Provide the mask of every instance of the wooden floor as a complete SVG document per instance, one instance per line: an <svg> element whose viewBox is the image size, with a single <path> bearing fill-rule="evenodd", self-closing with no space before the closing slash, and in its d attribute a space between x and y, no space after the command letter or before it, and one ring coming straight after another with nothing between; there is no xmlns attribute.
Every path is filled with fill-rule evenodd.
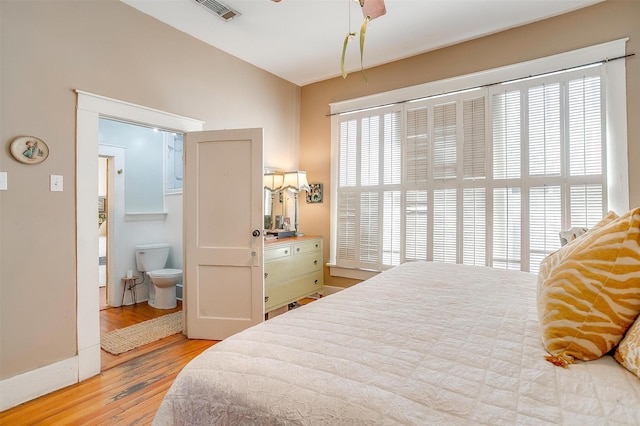
<svg viewBox="0 0 640 426"><path fill-rule="evenodd" d="M0 425L150 425L161 402L176 376L189 361L206 349L214 345L218 341L190 340L180 333L117 356L102 351L102 373L92 378L41 397L0 413ZM181 301L175 310L158 310L150 307L146 302L119 308L110 308L101 311L101 332L106 332L148 319L180 310L182 306ZM298 302L304 304L314 301L306 297Z"/></svg>
<svg viewBox="0 0 640 426"><path fill-rule="evenodd" d="M146 301L135 304L115 308L111 307L100 311L100 319L101 335L110 331L122 328L164 315L180 311L182 310L182 301L178 300L178 304L176 308L172 309L156 309L150 306ZM113 355L101 349L101 370L103 371L147 353L160 349L166 346L182 340L183 336L179 334L170 336L118 355Z"/></svg>
<svg viewBox="0 0 640 426"><path fill-rule="evenodd" d="M0 413L0 425L150 425L163 398L179 371L194 357L217 342L213 341L189 340L179 334L180 338L161 349L150 352L103 372L97 376Z"/></svg>

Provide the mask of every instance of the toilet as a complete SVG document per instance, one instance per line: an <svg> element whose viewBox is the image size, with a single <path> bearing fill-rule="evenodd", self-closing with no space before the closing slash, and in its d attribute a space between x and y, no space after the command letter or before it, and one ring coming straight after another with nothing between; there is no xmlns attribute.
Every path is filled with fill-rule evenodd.
<svg viewBox="0 0 640 426"><path fill-rule="evenodd" d="M176 286L182 279L182 269L165 269L166 262L168 257L170 245L163 243L158 244L151 244L137 245L135 257L138 271L145 273L150 277L151 283L149 287L149 305L158 309L171 309L177 307L176 290Z"/></svg>

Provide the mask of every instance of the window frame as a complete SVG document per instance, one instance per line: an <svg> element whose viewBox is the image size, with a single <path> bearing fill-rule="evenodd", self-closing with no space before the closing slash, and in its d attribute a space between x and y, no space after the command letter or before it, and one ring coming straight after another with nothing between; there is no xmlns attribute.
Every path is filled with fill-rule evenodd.
<svg viewBox="0 0 640 426"><path fill-rule="evenodd" d="M486 86L483 90L490 92L496 81L506 81L515 80L522 76L531 76L579 66L588 63L603 61L602 70L602 90L604 97L606 115L605 119L606 139L606 178L608 188L603 189L609 210L626 211L629 206L626 131L626 114L621 116L621 111L626 111L626 89L624 60L606 62L603 58L623 56L627 38L536 60L474 74L392 91L333 104L331 104L332 120L332 181L330 190L333 200L337 200L337 192L339 133L338 124L340 120L338 114L350 113L359 114L378 105L388 105L389 109L398 108L394 103L405 104L407 100L420 102L418 98L430 98L446 92L458 91L462 94L469 90L464 88ZM357 270L382 271L381 265L371 265L371 269L348 265L336 265L337 202L332 204L331 213L331 252L329 265L332 275L364 279L372 274L360 274ZM485 104L490 108L490 94L486 94ZM462 256L459 247L458 260ZM487 174L493 172L487 169Z"/></svg>

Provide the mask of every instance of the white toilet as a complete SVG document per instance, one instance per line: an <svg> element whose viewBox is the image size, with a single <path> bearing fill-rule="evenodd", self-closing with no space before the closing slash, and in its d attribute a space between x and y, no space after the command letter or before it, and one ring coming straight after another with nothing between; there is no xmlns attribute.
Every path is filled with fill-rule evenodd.
<svg viewBox="0 0 640 426"><path fill-rule="evenodd" d="M138 272L146 273L150 278L151 283L149 287L149 305L158 309L171 309L177 307L176 290L176 286L182 279L182 269L164 269L169 253L169 245L164 243L157 244L136 245L136 260Z"/></svg>

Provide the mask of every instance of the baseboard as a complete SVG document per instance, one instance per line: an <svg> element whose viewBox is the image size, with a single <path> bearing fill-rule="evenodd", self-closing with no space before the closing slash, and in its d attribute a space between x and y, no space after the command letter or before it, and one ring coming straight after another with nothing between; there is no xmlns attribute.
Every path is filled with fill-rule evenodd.
<svg viewBox="0 0 640 426"><path fill-rule="evenodd" d="M324 285L323 287L324 291L324 295L327 296L338 292L344 290L344 288L343 287L331 286Z"/></svg>
<svg viewBox="0 0 640 426"><path fill-rule="evenodd" d="M46 394L78 382L78 357L75 356L35 370L34 370L0 381L0 412Z"/></svg>

